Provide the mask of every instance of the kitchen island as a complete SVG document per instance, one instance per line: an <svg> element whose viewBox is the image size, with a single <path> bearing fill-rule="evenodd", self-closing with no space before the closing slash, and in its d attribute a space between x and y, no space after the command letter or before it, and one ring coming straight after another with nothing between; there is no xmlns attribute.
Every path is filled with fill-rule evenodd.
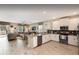
<svg viewBox="0 0 79 59"><path fill-rule="evenodd" d="M50 34L45 34L41 35L35 34L37 35L27 35L28 39L28 47L33 48L37 47L51 40L50 38Z"/></svg>

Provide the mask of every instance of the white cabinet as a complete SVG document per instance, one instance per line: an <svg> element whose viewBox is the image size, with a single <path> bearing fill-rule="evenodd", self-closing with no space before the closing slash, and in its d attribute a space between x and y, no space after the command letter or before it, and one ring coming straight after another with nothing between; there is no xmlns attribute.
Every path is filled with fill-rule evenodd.
<svg viewBox="0 0 79 59"><path fill-rule="evenodd" d="M50 37L50 35L48 33L47 35L43 35L42 38L42 43L45 43L51 40Z"/></svg>
<svg viewBox="0 0 79 59"><path fill-rule="evenodd" d="M48 31L46 30L51 30L52 29L52 25L50 24L53 24L49 21L45 22L43 24L43 31L46 32Z"/></svg>
<svg viewBox="0 0 79 59"><path fill-rule="evenodd" d="M77 27L79 22L79 18L72 18L74 19L70 19L69 22L69 30L77 30Z"/></svg>
<svg viewBox="0 0 79 59"><path fill-rule="evenodd" d="M62 19L57 21L52 22L52 26L53 30L60 30L60 26L68 26L69 24L69 19L67 17L66 19Z"/></svg>
<svg viewBox="0 0 79 59"><path fill-rule="evenodd" d="M39 25L38 28L38 32L43 32L43 25Z"/></svg>
<svg viewBox="0 0 79 59"><path fill-rule="evenodd" d="M53 30L60 30L60 25L59 21L54 21L53 24Z"/></svg>
<svg viewBox="0 0 79 59"><path fill-rule="evenodd" d="M57 34L51 34L50 36L51 40L56 41L60 42L59 41L59 35Z"/></svg>
<svg viewBox="0 0 79 59"><path fill-rule="evenodd" d="M58 25L63 26L68 26L69 24L69 18L67 18L59 20L59 22L60 24Z"/></svg>
<svg viewBox="0 0 79 59"><path fill-rule="evenodd" d="M37 45L37 36L33 37L33 41L32 39L33 43L33 47L36 47Z"/></svg>
<svg viewBox="0 0 79 59"><path fill-rule="evenodd" d="M68 36L68 44L74 45L77 46L77 36Z"/></svg>
<svg viewBox="0 0 79 59"><path fill-rule="evenodd" d="M43 35L42 39L42 43L44 43L50 41L51 40L60 42L59 41L59 35L57 34L49 34L47 35Z"/></svg>

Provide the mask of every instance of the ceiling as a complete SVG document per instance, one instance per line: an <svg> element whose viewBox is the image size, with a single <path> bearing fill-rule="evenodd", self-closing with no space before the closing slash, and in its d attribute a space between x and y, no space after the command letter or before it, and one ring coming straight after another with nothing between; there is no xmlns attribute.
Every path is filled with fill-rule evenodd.
<svg viewBox="0 0 79 59"><path fill-rule="evenodd" d="M60 17L74 14L78 14L79 12L79 5L56 5L50 4L52 5L48 4L50 5L41 5L43 4L39 5L40 4L36 5L31 5L25 4L27 5L21 4L23 5L18 5L14 4L16 5L11 5L7 4L7 6L5 3L4 5L0 5L0 21L12 22L17 23L24 23L29 24L43 21L52 20L58 17Z"/></svg>

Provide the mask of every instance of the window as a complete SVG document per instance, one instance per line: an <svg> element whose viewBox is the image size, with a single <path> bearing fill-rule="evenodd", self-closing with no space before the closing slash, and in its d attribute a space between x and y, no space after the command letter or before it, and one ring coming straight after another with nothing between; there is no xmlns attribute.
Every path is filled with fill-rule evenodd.
<svg viewBox="0 0 79 59"><path fill-rule="evenodd" d="M23 32L23 26L18 26L17 29L18 32Z"/></svg>
<svg viewBox="0 0 79 59"><path fill-rule="evenodd" d="M6 25L0 25L0 34L3 34L1 35L6 34Z"/></svg>

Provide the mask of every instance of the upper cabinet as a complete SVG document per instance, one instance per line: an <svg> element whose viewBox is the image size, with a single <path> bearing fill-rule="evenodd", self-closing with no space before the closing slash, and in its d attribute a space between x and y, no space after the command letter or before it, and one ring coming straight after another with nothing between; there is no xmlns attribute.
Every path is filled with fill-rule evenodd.
<svg viewBox="0 0 79 59"><path fill-rule="evenodd" d="M60 22L58 21L54 21L52 26L53 30L60 30Z"/></svg>
<svg viewBox="0 0 79 59"><path fill-rule="evenodd" d="M76 18L69 18L59 19L58 21L54 21L52 22L52 26L53 30L60 30L60 26L68 26L69 30L77 30L77 27L79 23L79 17L74 17Z"/></svg>
<svg viewBox="0 0 79 59"><path fill-rule="evenodd" d="M67 18L63 19L59 19L58 21L53 21L52 23L53 25L52 26L53 30L60 30L60 26L68 26L69 30L77 30L77 27L79 22L79 18Z"/></svg>
<svg viewBox="0 0 79 59"><path fill-rule="evenodd" d="M42 25L38 25L38 30L39 34L41 32L43 32L43 25L41 24Z"/></svg>
<svg viewBox="0 0 79 59"><path fill-rule="evenodd" d="M69 24L69 18L63 18L65 19L60 19L59 22L60 22L60 26L68 26Z"/></svg>
<svg viewBox="0 0 79 59"><path fill-rule="evenodd" d="M70 18L69 21L69 30L77 30L77 27L79 22L79 18Z"/></svg>
<svg viewBox="0 0 79 59"><path fill-rule="evenodd" d="M51 21L46 21L48 22L43 22L43 31L46 32L47 30L51 30L52 29L52 25Z"/></svg>
<svg viewBox="0 0 79 59"><path fill-rule="evenodd" d="M41 23L43 24L39 25L39 23L35 24L33 24L30 26L31 30L35 29L35 31L39 32L37 31L46 32L48 31L46 30L60 30L60 27L63 26L68 26L68 30L77 30L77 28L79 21L79 17L75 17L73 18L67 18L59 19L55 21L46 21Z"/></svg>

